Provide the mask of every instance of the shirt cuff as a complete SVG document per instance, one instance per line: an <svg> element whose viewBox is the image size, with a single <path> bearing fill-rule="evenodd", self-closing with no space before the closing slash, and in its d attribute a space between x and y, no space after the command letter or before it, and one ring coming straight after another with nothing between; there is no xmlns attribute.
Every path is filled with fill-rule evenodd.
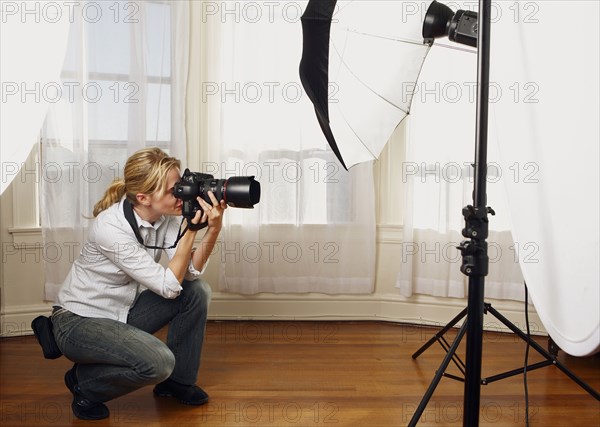
<svg viewBox="0 0 600 427"><path fill-rule="evenodd" d="M180 293L183 288L181 286L178 280L170 268L165 268L165 278L163 286L163 297L170 299L176 298Z"/></svg>
<svg viewBox="0 0 600 427"><path fill-rule="evenodd" d="M192 281L198 279L204 272L209 262L209 260L207 260L201 270L199 271L194 267L193 262L190 258L190 262L188 266L188 270L185 277L185 280Z"/></svg>

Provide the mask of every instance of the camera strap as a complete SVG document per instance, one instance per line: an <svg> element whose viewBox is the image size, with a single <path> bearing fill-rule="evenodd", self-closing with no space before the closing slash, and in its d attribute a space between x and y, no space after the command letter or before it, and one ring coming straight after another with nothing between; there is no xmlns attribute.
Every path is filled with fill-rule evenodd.
<svg viewBox="0 0 600 427"><path fill-rule="evenodd" d="M182 233L181 231L181 225L177 238L175 242L172 246L168 247L163 247L151 246L145 245L142 237L139 231L138 225L133 211L133 206L129 200L125 198L123 205L123 209L125 217L132 228L135 235L139 243L143 246L150 249L172 249L176 247L178 242L188 229L187 227ZM183 225L183 218L182 223Z"/></svg>

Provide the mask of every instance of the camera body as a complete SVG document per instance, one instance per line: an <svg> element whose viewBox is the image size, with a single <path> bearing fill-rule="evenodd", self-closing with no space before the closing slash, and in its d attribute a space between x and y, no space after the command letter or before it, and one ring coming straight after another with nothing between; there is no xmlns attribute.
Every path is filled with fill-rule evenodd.
<svg viewBox="0 0 600 427"><path fill-rule="evenodd" d="M259 202L260 198L260 183L254 179L254 176L245 176L233 177L226 179L216 179L213 175L196 172L191 172L186 168L181 178L175 185L173 191L173 195L177 198L183 201L182 215L187 219L189 224L198 211L203 211L196 197L200 197L212 206L212 203L207 192L212 191L218 201L225 200L228 206L240 208L253 208L255 204Z"/></svg>

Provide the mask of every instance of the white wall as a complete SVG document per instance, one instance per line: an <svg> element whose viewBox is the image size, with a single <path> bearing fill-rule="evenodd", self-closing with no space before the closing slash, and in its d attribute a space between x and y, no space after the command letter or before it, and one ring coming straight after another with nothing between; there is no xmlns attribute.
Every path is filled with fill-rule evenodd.
<svg viewBox="0 0 600 427"><path fill-rule="evenodd" d="M44 282L43 263L44 256L48 257L42 246L41 232L38 226L37 189L38 177L36 173L37 146L32 151L24 166L8 188L0 197L0 259L0 332L2 336L17 335L30 331L30 322L38 314L49 310L49 305L43 301L43 286Z"/></svg>

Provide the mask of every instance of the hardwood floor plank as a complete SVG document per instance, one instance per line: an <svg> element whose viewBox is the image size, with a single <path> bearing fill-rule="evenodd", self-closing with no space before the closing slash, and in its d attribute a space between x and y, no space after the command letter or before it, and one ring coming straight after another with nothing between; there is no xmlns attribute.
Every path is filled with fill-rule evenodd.
<svg viewBox="0 0 600 427"><path fill-rule="evenodd" d="M374 322L208 322L198 383L211 395L210 403L201 407L188 407L170 399L155 399L149 386L107 404L112 414L108 420L87 422L75 419L70 410L70 395L63 383L64 372L72 366L65 357L52 361L44 360L34 337L3 338L0 342L0 425L5 426L165 426L181 427L190 426L403 426L408 424L444 356L444 350L436 343L415 360L410 356L440 329ZM600 426L600 403L553 365L528 373L530 426ZM517 375L481 387L480 426L525 426L525 408L523 376ZM463 383L443 377L423 415L418 426L462 426ZM523 366L525 344L512 334L485 333L482 375L489 376ZM570 357L561 352L559 360L596 390L600 390L600 357L578 358ZM530 350L530 364L544 359L534 351ZM457 331L448 331L446 339L451 342ZM449 366L448 373L461 374L455 366ZM545 348L547 339L536 337L536 341ZM464 342L457 351L464 359ZM156 335L165 340L166 329Z"/></svg>

